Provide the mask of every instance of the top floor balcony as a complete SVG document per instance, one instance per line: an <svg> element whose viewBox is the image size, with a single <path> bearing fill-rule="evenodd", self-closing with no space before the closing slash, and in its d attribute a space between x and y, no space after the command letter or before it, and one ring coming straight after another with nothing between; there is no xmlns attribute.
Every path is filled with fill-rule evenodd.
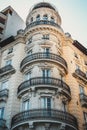
<svg viewBox="0 0 87 130"><path fill-rule="evenodd" d="M87 83L87 77L85 73L79 69L76 69L74 73L73 72L73 76L80 79L85 83Z"/></svg>
<svg viewBox="0 0 87 130"><path fill-rule="evenodd" d="M26 29L29 29L36 26L40 25L46 25L44 26L49 25L53 27L57 27L56 28L61 30L62 31L63 31L61 27L56 23L52 21L44 20L38 20L40 21L35 21L29 24ZM41 27L42 26L40 26L40 27Z"/></svg>
<svg viewBox="0 0 87 130"><path fill-rule="evenodd" d="M1 77L10 73L13 73L11 74L15 73L15 70L12 65L7 65L1 68L0 69L0 77Z"/></svg>
<svg viewBox="0 0 87 130"><path fill-rule="evenodd" d="M60 56L52 53L45 53L41 52L43 53L35 53L28 56L23 59L20 65L21 72L24 68L25 67L30 64L36 62L40 62L44 61L48 62L52 62L63 67L66 73L67 71L67 64L65 60Z"/></svg>

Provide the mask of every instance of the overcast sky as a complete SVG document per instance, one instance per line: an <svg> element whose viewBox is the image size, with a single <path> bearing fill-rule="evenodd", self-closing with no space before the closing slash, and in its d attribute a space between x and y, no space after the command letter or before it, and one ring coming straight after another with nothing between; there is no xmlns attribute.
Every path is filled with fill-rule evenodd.
<svg viewBox="0 0 87 130"><path fill-rule="evenodd" d="M87 0L44 0L46 2L50 2L50 3L55 5L58 10L59 13L62 19L62 27L64 31L65 32L69 32L74 40L77 40L86 47L87 47ZM43 0L0 0L0 11L10 5L11 6L12 6L15 11L21 16L24 21L26 21L26 18L31 7L35 4L39 2L42 2Z"/></svg>

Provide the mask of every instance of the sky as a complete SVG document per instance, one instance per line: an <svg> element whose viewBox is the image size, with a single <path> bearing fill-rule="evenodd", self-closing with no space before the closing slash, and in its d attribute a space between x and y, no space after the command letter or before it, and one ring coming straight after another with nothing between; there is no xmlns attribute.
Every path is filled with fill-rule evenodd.
<svg viewBox="0 0 87 130"><path fill-rule="evenodd" d="M78 40L81 44L87 48L87 0L44 0L45 2L49 2L55 6L56 6L57 9L61 17L62 21L62 25L61 25L65 33L68 32L69 32L74 40ZM37 3L39 2L43 2L43 0L0 0L0 11L4 9L5 8L10 5L21 17L25 22L26 20L26 18L28 14L30 9Z"/></svg>

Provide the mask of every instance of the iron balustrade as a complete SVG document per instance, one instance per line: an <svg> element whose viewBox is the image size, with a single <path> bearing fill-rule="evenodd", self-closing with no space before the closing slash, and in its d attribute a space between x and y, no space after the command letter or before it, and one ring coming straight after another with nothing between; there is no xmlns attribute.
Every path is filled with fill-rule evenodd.
<svg viewBox="0 0 87 130"><path fill-rule="evenodd" d="M75 73L86 79L87 79L87 77L85 73L79 69L78 69L74 71L76 72Z"/></svg>
<svg viewBox="0 0 87 130"><path fill-rule="evenodd" d="M2 119L0 119L0 128L1 126L4 130L4 128L6 124L6 120Z"/></svg>
<svg viewBox="0 0 87 130"><path fill-rule="evenodd" d="M28 63L34 60L43 60L47 59L48 60L52 60L61 64L64 66L66 67L64 68L67 68L67 64L65 60L60 56L52 53L45 53L41 52L43 53L35 53L28 56L23 59L20 65L20 69L21 68Z"/></svg>
<svg viewBox="0 0 87 130"><path fill-rule="evenodd" d="M27 27L29 29L32 27L39 25L50 25L58 28L62 30L62 28L56 23L52 21L44 20L38 20L40 21L35 21L29 24Z"/></svg>
<svg viewBox="0 0 87 130"><path fill-rule="evenodd" d="M79 94L80 96L80 100L82 100L86 102L87 104L87 95L86 95L83 93Z"/></svg>
<svg viewBox="0 0 87 130"><path fill-rule="evenodd" d="M77 120L75 117L67 112L62 111L58 110L50 109L33 109L35 110L30 110L24 111L18 114L17 114L12 118L11 127L13 127L17 125L20 125L20 123L29 122L29 120L34 120L35 121L36 119L36 123L39 119L39 121L42 120L46 120L44 121L49 120L53 121L51 122L56 121L64 123L68 123L67 124L72 126L77 129L78 129Z"/></svg>
<svg viewBox="0 0 87 130"><path fill-rule="evenodd" d="M62 88L62 90L65 90L70 96L71 92L69 86L67 84L61 80L56 78L46 77L34 77L36 78L32 78L26 81L25 81L19 85L18 90L17 94L18 92L18 94L22 91L32 86L39 85L51 85Z"/></svg>
<svg viewBox="0 0 87 130"><path fill-rule="evenodd" d="M8 97L8 94L9 90L8 89L4 89L0 91L0 98L5 96Z"/></svg>
<svg viewBox="0 0 87 130"><path fill-rule="evenodd" d="M12 65L7 65L3 67L0 69L0 76L4 74L4 73L8 73L10 71L15 72L15 70Z"/></svg>

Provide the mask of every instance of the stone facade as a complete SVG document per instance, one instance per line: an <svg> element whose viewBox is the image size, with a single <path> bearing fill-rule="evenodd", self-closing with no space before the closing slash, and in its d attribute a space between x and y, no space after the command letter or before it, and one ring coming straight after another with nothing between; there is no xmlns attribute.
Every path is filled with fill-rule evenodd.
<svg viewBox="0 0 87 130"><path fill-rule="evenodd" d="M0 50L0 106L0 129L16 130L87 130L87 88L86 90L87 84L87 53L86 48L81 45L78 41L73 40L69 33L64 34L64 32L61 26L61 18L58 12L53 6L48 3L38 3L40 4L35 5L29 13L26 20L26 27L23 31L22 29L18 31L16 36L11 41L11 38L4 41L0 42L1 49Z"/></svg>

